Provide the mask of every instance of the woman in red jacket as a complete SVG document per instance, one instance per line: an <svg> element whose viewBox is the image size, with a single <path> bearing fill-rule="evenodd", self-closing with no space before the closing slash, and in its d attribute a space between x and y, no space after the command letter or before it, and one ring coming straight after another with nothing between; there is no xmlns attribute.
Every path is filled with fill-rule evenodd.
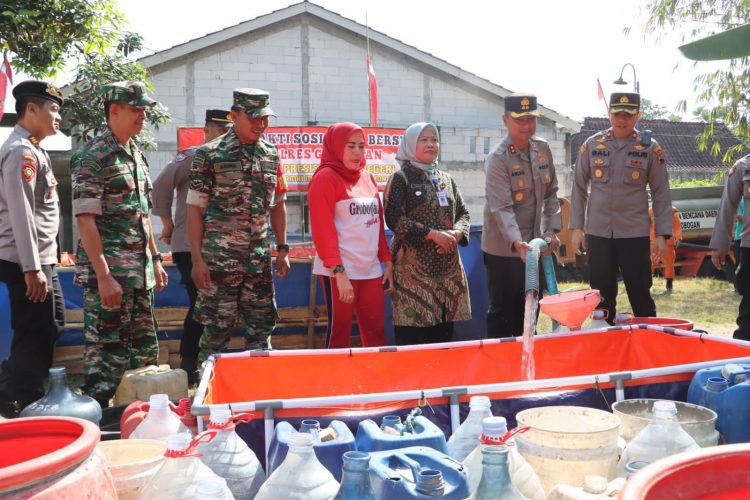
<svg viewBox="0 0 750 500"><path fill-rule="evenodd" d="M325 135L321 162L308 187L308 194L312 235L316 250L313 272L321 277L328 310L327 348L349 347L352 315L356 312L362 346L385 346L384 325L384 293L392 290L393 282L391 258L384 232L383 208L378 193L378 187L373 175L365 170L365 138L362 128L352 123L338 123L329 127ZM381 267L381 262L385 264L385 272Z"/></svg>

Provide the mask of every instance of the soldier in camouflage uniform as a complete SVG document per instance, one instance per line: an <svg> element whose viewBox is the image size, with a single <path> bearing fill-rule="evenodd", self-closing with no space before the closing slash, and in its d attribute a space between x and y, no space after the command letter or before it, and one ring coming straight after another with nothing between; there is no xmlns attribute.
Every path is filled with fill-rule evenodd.
<svg viewBox="0 0 750 500"><path fill-rule="evenodd" d="M167 279L155 242L149 217L151 184L146 158L131 138L141 131L145 118L145 107L157 104L147 95L142 82L115 82L102 87L108 126L105 131L80 148L72 158L73 213L76 217L80 236L77 255L75 281L84 287L85 381L82 390L106 407L125 370L158 363L158 347L153 309L153 288L159 291L166 287Z"/></svg>
<svg viewBox="0 0 750 500"><path fill-rule="evenodd" d="M199 382L200 375L197 369L197 359L199 351L199 343L203 326L194 319L194 310L197 299L197 290L191 278L192 263L187 235L187 208L186 201L189 184L190 169L198 146L179 151L173 161L167 164L154 182L152 196L153 205L152 214L160 217L162 222L162 232L159 239L170 245L174 264L178 267L181 277L181 282L187 290L189 301L189 307L183 323L183 334L180 342L181 368L187 372L190 384ZM231 125L230 111L215 109L207 109L205 117L205 142L209 142L226 133ZM172 206L176 194L176 206L174 220L172 216Z"/></svg>
<svg viewBox="0 0 750 500"><path fill-rule="evenodd" d="M277 317L273 286L271 256L267 241L269 215L278 250L276 264L278 276L286 276L289 266L286 227L285 187L275 146L259 138L268 124L268 117L274 114L269 105L269 94L259 89L236 89L234 93L231 113L233 126L227 134L200 147L191 166L190 185L187 197L188 211L188 235L193 265L192 278L199 292L194 318L204 325L199 362L226 346L239 314L246 326L245 345L247 349L268 348Z"/></svg>

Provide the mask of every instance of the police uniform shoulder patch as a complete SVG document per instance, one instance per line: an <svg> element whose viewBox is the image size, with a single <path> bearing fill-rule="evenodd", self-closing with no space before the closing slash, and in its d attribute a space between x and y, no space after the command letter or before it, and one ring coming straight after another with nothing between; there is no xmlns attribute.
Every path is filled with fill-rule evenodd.
<svg viewBox="0 0 750 500"><path fill-rule="evenodd" d="M732 176L735 173L736 169L736 164L735 164L731 166L728 171L728 176Z"/></svg>
<svg viewBox="0 0 750 500"><path fill-rule="evenodd" d="M25 150L23 153L23 161L22 168L21 172L23 181L28 183L33 181L35 177L37 172L38 166L37 160L35 156L32 152Z"/></svg>
<svg viewBox="0 0 750 500"><path fill-rule="evenodd" d="M580 146L579 151L579 155L583 155L586 154L587 150L587 143L585 142Z"/></svg>

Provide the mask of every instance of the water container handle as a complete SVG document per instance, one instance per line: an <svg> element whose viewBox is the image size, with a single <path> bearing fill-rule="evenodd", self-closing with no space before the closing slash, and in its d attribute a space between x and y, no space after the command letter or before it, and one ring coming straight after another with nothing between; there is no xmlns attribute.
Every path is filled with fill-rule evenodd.
<svg viewBox="0 0 750 500"><path fill-rule="evenodd" d="M512 442L508 442L509 439L518 434L526 432L532 428L529 426L522 427L518 427L514 429L508 431L502 436L498 438L488 436L483 434L479 437L482 444L493 445L501 445L512 446L515 444Z"/></svg>
<svg viewBox="0 0 750 500"><path fill-rule="evenodd" d="M258 417L254 414L257 412L243 412L234 415L229 418L228 421L222 424L217 424L209 421L208 429L233 430L237 424L242 423L247 423Z"/></svg>
<svg viewBox="0 0 750 500"><path fill-rule="evenodd" d="M729 377L728 382L730 386L735 385L735 378L739 375L745 375L750 374L750 370L747 370L743 371L730 373Z"/></svg>
<svg viewBox="0 0 750 500"><path fill-rule="evenodd" d="M403 454L398 454L394 456L394 458L410 468L415 481L419 473L422 469L422 466L416 461Z"/></svg>
<svg viewBox="0 0 750 500"><path fill-rule="evenodd" d="M183 450L173 450L167 449L164 456L168 458L199 457L203 454L196 450L199 444L207 443L211 441L216 437L217 433L215 430L208 430L199 434L193 438L187 448Z"/></svg>

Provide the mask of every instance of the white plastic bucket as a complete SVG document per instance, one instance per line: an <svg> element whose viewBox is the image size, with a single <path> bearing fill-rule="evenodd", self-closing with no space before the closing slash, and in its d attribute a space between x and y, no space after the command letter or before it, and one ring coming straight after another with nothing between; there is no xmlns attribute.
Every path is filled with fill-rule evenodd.
<svg viewBox="0 0 750 500"><path fill-rule="evenodd" d="M163 463L166 444L158 440L140 439L128 439L124 440L101 441L98 446L103 451L110 469L118 496L119 500L137 500L142 489Z"/></svg>
<svg viewBox="0 0 750 500"><path fill-rule="evenodd" d="M598 475L612 480L618 460L618 432L620 421L618 417L610 413L595 409L573 406L553 406L528 409L518 413L516 418L519 427L531 427L528 431L514 435L518 450L537 473L547 494L556 484L564 483L577 487L583 486L585 475Z"/></svg>
<svg viewBox="0 0 750 500"><path fill-rule="evenodd" d="M716 446L719 440L719 432L715 429L717 414L713 410L697 405L678 401L674 401L677 408L677 417L683 429L691 435L700 447ZM653 410L653 404L658 399L630 399L614 403L612 407L613 413L620 418L621 424L619 432L621 437L628 443L649 423Z"/></svg>

